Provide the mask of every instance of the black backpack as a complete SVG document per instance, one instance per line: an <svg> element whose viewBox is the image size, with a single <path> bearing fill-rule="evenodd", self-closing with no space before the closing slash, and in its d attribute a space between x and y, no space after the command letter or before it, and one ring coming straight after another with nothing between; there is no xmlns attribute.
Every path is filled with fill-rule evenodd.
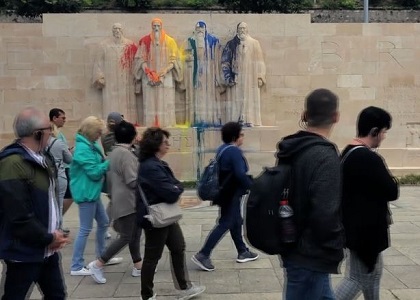
<svg viewBox="0 0 420 300"><path fill-rule="evenodd" d="M291 245L282 243L280 236L281 234L281 221L279 214L280 201L286 198L290 199L291 173L292 166L288 163L281 162L279 165L269 168L264 168L263 172L255 179L245 202L244 223L245 236L249 244L258 249L266 253L271 255L284 253Z"/></svg>
<svg viewBox="0 0 420 300"><path fill-rule="evenodd" d="M205 167L205 168L198 182L197 189L197 193L200 199L210 201L217 202L220 191L222 190L224 185L227 181L227 178L220 186L219 179L219 166L218 161L225 150L231 147L235 147L233 145L229 145L222 150L220 152L214 159L210 160L209 165Z"/></svg>

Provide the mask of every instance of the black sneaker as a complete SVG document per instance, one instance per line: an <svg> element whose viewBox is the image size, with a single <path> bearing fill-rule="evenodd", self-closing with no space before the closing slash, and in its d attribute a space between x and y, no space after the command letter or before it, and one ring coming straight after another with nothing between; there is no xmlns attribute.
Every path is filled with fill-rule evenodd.
<svg viewBox="0 0 420 300"><path fill-rule="evenodd" d="M238 255L238 258L235 260L239 263L243 263L256 260L257 258L258 260L259 255L256 253L251 252L251 251L248 250Z"/></svg>
<svg viewBox="0 0 420 300"><path fill-rule="evenodd" d="M192 261L203 270L208 271L213 271L215 268L212 263L210 258L203 255L204 254L198 253L194 255L191 258Z"/></svg>

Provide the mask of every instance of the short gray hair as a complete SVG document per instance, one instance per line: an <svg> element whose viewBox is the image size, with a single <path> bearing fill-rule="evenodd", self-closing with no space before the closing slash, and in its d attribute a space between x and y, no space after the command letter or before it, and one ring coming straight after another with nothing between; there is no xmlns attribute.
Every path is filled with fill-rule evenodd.
<svg viewBox="0 0 420 300"><path fill-rule="evenodd" d="M14 131L17 138L21 138L30 136L38 129L43 126L44 120L43 116L43 112L38 109L34 107L27 107L20 111L15 118L14 123Z"/></svg>

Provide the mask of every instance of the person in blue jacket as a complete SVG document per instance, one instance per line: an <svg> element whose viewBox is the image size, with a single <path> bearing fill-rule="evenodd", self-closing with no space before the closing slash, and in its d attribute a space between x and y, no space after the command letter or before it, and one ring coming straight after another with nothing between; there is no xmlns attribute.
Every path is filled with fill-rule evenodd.
<svg viewBox="0 0 420 300"><path fill-rule="evenodd" d="M241 199L250 187L252 183L251 177L247 175L248 169L248 165L240 147L243 143L244 139L244 133L241 125L237 122L228 122L222 127L221 131L223 143L217 150L217 156L221 153L218 161L220 169L219 179L219 183L224 187L221 191L217 203L220 207L218 223L210 233L204 245L198 253L192 256L191 260L204 271L213 271L215 268L210 258L211 252L229 230L238 253L236 261L239 263L249 262L257 259L259 255L250 251L246 246L243 240L242 233L242 228L243 220L240 211Z"/></svg>

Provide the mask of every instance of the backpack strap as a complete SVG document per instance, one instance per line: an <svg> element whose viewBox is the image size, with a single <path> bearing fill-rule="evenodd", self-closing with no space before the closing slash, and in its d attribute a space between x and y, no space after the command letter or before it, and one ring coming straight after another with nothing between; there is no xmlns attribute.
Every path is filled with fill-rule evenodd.
<svg viewBox="0 0 420 300"><path fill-rule="evenodd" d="M218 161L223 153L223 152L229 148L234 147L234 145L228 145L228 146L221 150L220 153L216 155L215 160Z"/></svg>
<svg viewBox="0 0 420 300"><path fill-rule="evenodd" d="M344 164L345 161L352 152L357 149L361 148L365 148L365 146L363 146L359 145L359 146L354 147L347 152L342 158L341 160L341 164Z"/></svg>
<svg viewBox="0 0 420 300"><path fill-rule="evenodd" d="M55 142L59 139L55 138L52 142L47 148L45 151L49 154L50 154L50 151Z"/></svg>

